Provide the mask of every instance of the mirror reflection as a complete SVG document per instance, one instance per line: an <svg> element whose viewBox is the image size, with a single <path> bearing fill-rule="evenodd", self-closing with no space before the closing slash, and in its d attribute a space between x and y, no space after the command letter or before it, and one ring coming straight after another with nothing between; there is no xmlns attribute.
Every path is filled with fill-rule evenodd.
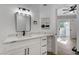
<svg viewBox="0 0 79 59"><path fill-rule="evenodd" d="M31 15L24 14L20 13L17 12L15 15L15 17L16 29L17 32L20 32L23 31L21 32L26 31L30 31L31 29Z"/></svg>

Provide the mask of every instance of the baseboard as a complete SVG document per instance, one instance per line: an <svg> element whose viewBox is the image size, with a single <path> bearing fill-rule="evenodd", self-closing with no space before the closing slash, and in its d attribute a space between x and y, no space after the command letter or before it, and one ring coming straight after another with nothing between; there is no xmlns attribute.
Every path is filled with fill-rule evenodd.
<svg viewBox="0 0 79 59"><path fill-rule="evenodd" d="M75 38L71 38L75 40L77 39Z"/></svg>
<svg viewBox="0 0 79 59"><path fill-rule="evenodd" d="M47 55L57 55L55 53L51 52L47 52Z"/></svg>

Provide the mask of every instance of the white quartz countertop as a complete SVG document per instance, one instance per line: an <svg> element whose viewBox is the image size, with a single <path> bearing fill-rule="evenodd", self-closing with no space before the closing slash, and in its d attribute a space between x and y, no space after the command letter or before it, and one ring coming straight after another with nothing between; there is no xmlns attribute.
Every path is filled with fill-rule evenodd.
<svg viewBox="0 0 79 59"><path fill-rule="evenodd" d="M43 34L41 35L35 35L23 36L19 36L21 37L15 36L7 37L4 41L3 43L10 43L16 41L16 42L19 41L26 40L30 39L37 38L45 36L50 36L54 34Z"/></svg>

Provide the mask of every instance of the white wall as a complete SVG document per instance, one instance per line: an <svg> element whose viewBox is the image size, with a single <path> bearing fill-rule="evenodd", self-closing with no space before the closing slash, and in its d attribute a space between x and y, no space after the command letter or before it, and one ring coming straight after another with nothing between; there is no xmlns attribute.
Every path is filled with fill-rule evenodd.
<svg viewBox="0 0 79 59"><path fill-rule="evenodd" d="M44 6L42 5L44 4L40 5L40 21L42 21L41 17L42 18L49 18L50 24L50 28L48 29L43 29L45 30L41 29L41 31L49 32L53 33L51 29L52 29L52 25L51 22L52 24L51 20L52 22L51 15L51 5L50 4L46 6Z"/></svg>

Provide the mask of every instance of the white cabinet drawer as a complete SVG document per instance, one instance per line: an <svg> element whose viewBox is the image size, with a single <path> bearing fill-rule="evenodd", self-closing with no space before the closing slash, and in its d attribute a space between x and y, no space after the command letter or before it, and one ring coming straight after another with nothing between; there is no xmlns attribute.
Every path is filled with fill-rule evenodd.
<svg viewBox="0 0 79 59"><path fill-rule="evenodd" d="M43 55L47 55L47 46L43 47L41 49L41 54Z"/></svg>
<svg viewBox="0 0 79 59"><path fill-rule="evenodd" d="M47 37L41 37L41 54L43 55L47 55Z"/></svg>
<svg viewBox="0 0 79 59"><path fill-rule="evenodd" d="M46 45L47 45L47 40L43 41L41 41L41 46Z"/></svg>
<svg viewBox="0 0 79 59"><path fill-rule="evenodd" d="M47 46L43 47L41 47L41 52L46 51L47 51Z"/></svg>
<svg viewBox="0 0 79 59"><path fill-rule="evenodd" d="M41 40L41 46L46 45L47 45L47 38L46 37L42 37Z"/></svg>
<svg viewBox="0 0 79 59"><path fill-rule="evenodd" d="M42 39L43 41L48 39L46 38L48 37L41 37L41 41Z"/></svg>

